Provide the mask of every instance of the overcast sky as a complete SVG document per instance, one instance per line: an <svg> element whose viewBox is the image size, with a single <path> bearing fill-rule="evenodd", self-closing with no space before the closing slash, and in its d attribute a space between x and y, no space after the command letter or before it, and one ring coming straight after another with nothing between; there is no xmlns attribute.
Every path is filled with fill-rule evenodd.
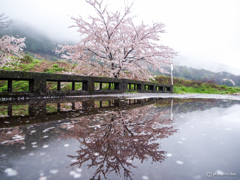
<svg viewBox="0 0 240 180"><path fill-rule="evenodd" d="M214 62L225 64L232 67L232 72L236 74L240 74L240 1L236 0L148 0L136 0L133 9L133 15L136 15L136 23L142 21L149 25L153 22L161 22L165 24L166 33L162 35L162 44L172 47L175 51L179 52L179 56L175 58L176 62L180 64L185 64L194 67L210 69L214 70ZM0 0L0 13L3 12L16 22L23 21L34 26L43 32L56 39L59 39L79 41L78 34L75 29L67 27L75 23L70 19L71 15L76 17L80 14L84 17L94 13L90 6L83 0ZM112 11L118 10L124 5L124 0L108 0Z"/></svg>

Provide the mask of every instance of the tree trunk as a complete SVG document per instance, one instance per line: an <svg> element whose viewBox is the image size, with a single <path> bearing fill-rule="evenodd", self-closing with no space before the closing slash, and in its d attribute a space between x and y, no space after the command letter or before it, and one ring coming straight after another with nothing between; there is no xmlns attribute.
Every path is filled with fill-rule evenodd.
<svg viewBox="0 0 240 180"><path fill-rule="evenodd" d="M116 73L113 73L113 77L115 78L119 78L118 77ZM114 67L114 63L112 63L112 70L116 69Z"/></svg>

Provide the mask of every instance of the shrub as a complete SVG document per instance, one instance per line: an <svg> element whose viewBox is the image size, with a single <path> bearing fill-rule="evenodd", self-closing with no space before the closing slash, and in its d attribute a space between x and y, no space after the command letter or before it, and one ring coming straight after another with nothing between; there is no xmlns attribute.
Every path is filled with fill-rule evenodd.
<svg viewBox="0 0 240 180"><path fill-rule="evenodd" d="M25 55L24 57L19 60L23 63L29 63L33 62L33 57L29 56L30 55Z"/></svg>
<svg viewBox="0 0 240 180"><path fill-rule="evenodd" d="M53 64L52 67L54 68L58 68L59 67L58 64Z"/></svg>
<svg viewBox="0 0 240 180"><path fill-rule="evenodd" d="M2 69L7 70L11 70L11 68L9 67L5 67Z"/></svg>
<svg viewBox="0 0 240 180"><path fill-rule="evenodd" d="M225 85L229 87L233 87L235 85L231 82L233 81L227 80L226 80L222 83Z"/></svg>
<svg viewBox="0 0 240 180"><path fill-rule="evenodd" d="M50 70L49 68L46 68L42 70L44 71L42 72L46 72Z"/></svg>

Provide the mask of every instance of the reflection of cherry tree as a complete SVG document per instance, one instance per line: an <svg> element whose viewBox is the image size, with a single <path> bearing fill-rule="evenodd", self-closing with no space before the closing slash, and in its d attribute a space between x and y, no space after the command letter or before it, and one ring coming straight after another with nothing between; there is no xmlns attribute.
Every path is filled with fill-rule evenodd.
<svg viewBox="0 0 240 180"><path fill-rule="evenodd" d="M174 134L174 133L178 131L169 125L173 122L165 116L168 112L167 111L155 112L156 108L152 105L142 107L133 109L129 111L108 112L108 113L85 117L80 118L77 123L69 125L70 127L63 126L62 128L66 128L69 130L63 135L66 139L72 137L77 139L80 143L80 150L77 152L78 156L68 156L72 158L77 158L77 161L70 166L78 165L80 168L86 161L88 168L97 167L96 171L92 179L98 178L100 180L102 175L106 178L107 173L114 172L118 174L123 170L124 172L124 177L132 179L130 173L130 168L137 168L131 162L136 158L142 161L152 158L152 162L162 162L165 158L165 152L159 150L159 144L153 141L158 139L162 139Z"/></svg>
<svg viewBox="0 0 240 180"><path fill-rule="evenodd" d="M78 109L82 109L82 102L75 102L75 108Z"/></svg>
<svg viewBox="0 0 240 180"><path fill-rule="evenodd" d="M19 127L15 127L11 129L4 129L0 130L0 144L3 145L12 145L16 143L23 144L25 144L24 140L25 138L25 134L22 133L22 130L19 129Z"/></svg>

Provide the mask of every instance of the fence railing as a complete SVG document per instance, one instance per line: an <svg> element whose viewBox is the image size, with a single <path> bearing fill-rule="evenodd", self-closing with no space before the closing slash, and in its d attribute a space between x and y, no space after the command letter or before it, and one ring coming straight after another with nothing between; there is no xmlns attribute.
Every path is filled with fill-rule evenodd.
<svg viewBox="0 0 240 180"><path fill-rule="evenodd" d="M85 76L75 75L60 74L44 73L28 72L16 71L10 71L0 70L0 80L1 82L5 81L5 85L7 82L7 88L3 91L0 92L0 98L9 97L9 96L17 98L23 96L27 97L46 96L68 96L83 95L106 94L112 94L123 93L129 91L135 91L143 93L166 93L164 92L173 93L173 86L169 84L163 84L132 80L128 79L121 79L102 77ZM27 82L28 86L27 90L21 91L16 92L13 87L13 82L15 83L19 81ZM49 89L48 85L55 83L56 89ZM64 88L64 84L70 84L71 89Z"/></svg>

